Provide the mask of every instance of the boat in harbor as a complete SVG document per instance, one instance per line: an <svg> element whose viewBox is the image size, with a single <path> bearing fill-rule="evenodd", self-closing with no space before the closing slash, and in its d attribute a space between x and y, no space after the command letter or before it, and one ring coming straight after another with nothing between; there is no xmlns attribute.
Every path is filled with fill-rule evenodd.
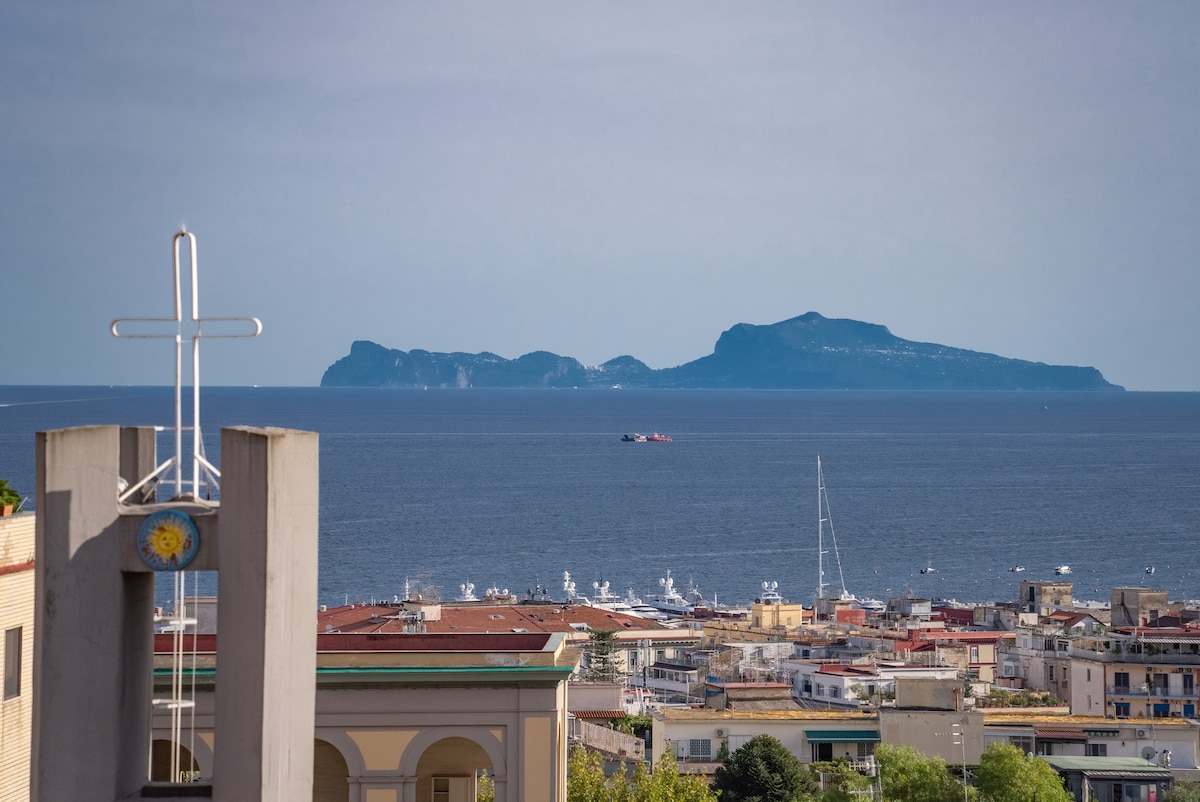
<svg viewBox="0 0 1200 802"><path fill-rule="evenodd" d="M1066 564L1062 564L1054 568L1055 575L1068 575L1072 573L1070 566Z"/></svg>
<svg viewBox="0 0 1200 802"><path fill-rule="evenodd" d="M764 580L761 584L762 590L756 602L763 604L783 604L784 600L778 592L778 582L773 580L768 582Z"/></svg>
<svg viewBox="0 0 1200 802"><path fill-rule="evenodd" d="M668 435L664 435L656 432L655 433L646 437L646 442L671 442L672 438Z"/></svg>
<svg viewBox="0 0 1200 802"><path fill-rule="evenodd" d="M816 601L819 616L829 614L830 602L855 602L855 598L846 588L830 510L828 496L824 481L821 460L818 453L817 460L818 507L818 547L817 551L818 581ZM828 596L826 590L830 584L825 579L825 556L828 552L825 547L825 530L827 526L839 579L840 591L837 596Z"/></svg>
<svg viewBox="0 0 1200 802"><path fill-rule="evenodd" d="M661 593L647 596L645 600L646 604L660 611L672 616L690 616L695 610L696 605L687 599L676 588L669 568L665 577L660 578L659 582Z"/></svg>
<svg viewBox="0 0 1200 802"><path fill-rule="evenodd" d="M633 434L626 434L622 436L621 441L624 442L647 442L648 440L647 436L641 434L635 433Z"/></svg>
<svg viewBox="0 0 1200 802"><path fill-rule="evenodd" d="M621 442L672 442L672 438L668 435L664 435L656 432L650 435L646 435L638 433L628 434L622 435Z"/></svg>

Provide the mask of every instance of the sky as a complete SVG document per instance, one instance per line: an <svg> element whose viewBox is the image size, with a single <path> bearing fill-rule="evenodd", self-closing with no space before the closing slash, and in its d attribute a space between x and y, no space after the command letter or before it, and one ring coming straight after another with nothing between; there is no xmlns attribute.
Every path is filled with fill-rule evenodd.
<svg viewBox="0 0 1200 802"><path fill-rule="evenodd" d="M610 2L403 2L369 3L7 0L0 13L0 331L7 357L1 384L171 384L171 342L113 338L113 318L172 316L173 238L183 225L197 236L200 316L260 318L260 337L203 342L202 384L310 386L360 338L401 350L492 352L508 358L543 349L594 365L628 353L659 369L709 355L720 333L738 323L769 325L810 311L887 326L896 336L1051 364L1092 366L1131 391L1200 391L1200 7L1192 2Z"/></svg>

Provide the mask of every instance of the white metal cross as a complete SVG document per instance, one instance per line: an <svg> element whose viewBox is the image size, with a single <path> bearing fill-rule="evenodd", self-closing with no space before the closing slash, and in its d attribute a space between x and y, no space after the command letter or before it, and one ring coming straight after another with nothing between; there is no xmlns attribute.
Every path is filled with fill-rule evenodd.
<svg viewBox="0 0 1200 802"><path fill-rule="evenodd" d="M204 457L200 420L200 403L199 348L201 338L239 338L254 337L262 332L260 319L228 317L201 318L198 309L197 250L195 235L182 228L173 238L174 318L121 318L113 321L110 328L113 336L138 339L174 339L175 349L175 453L151 473L120 493L119 499L124 502L137 491L174 467L175 499L184 498L184 487L189 488L189 495L196 500L200 499L202 485L206 483L219 488L220 471ZM190 246L191 292L191 320L196 326L191 338L193 408L191 425L192 439L192 474L186 479L183 474L183 433L185 429L182 418L182 357L183 323L181 292L181 243L186 237ZM174 324L174 333L123 333L118 330L121 324L154 324L159 323ZM204 333L205 324L218 324L228 322L251 323L253 332Z"/></svg>

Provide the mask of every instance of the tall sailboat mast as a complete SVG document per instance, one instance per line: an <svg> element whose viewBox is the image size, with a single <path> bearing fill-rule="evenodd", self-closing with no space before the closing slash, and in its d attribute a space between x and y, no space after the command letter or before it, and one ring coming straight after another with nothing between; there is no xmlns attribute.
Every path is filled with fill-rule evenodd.
<svg viewBox="0 0 1200 802"><path fill-rule="evenodd" d="M824 569L823 565L825 552L823 542L824 525L826 521L825 514L826 505L824 499L825 494L820 457L818 453L817 458L818 512L818 581L816 597L817 602L824 598L827 585L824 579Z"/></svg>
<svg viewBox="0 0 1200 802"><path fill-rule="evenodd" d="M828 525L839 577L840 589L840 594L839 598L844 600L852 598L845 586L843 573L830 511L828 497L823 478L820 456L817 455L818 503L818 575L817 600L825 598L825 593L829 583L824 580L824 557L826 553L823 542L825 525Z"/></svg>

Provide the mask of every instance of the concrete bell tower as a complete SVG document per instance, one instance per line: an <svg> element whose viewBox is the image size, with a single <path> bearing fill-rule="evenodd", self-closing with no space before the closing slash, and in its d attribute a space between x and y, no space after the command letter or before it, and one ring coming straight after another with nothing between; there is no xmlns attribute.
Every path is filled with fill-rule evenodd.
<svg viewBox="0 0 1200 802"><path fill-rule="evenodd" d="M155 486L171 463L180 472L179 335L176 331L176 455L158 465L153 427L94 426L37 433L34 709L31 780L33 802L116 802L129 799L186 797L228 802L311 800L316 664L318 441L316 433L271 428L226 428L220 433L221 472L200 455L199 392L193 410L194 465L204 464L220 475L219 500L203 500L195 473L188 492L176 492L169 501L156 500ZM218 571L219 592L216 701L212 784L188 783L171 788L149 783L151 715L154 686L154 577L156 570ZM195 238L183 231L176 238L176 325L183 321L179 299L179 241L188 236L192 244L193 365L198 364L199 317L195 307Z"/></svg>

